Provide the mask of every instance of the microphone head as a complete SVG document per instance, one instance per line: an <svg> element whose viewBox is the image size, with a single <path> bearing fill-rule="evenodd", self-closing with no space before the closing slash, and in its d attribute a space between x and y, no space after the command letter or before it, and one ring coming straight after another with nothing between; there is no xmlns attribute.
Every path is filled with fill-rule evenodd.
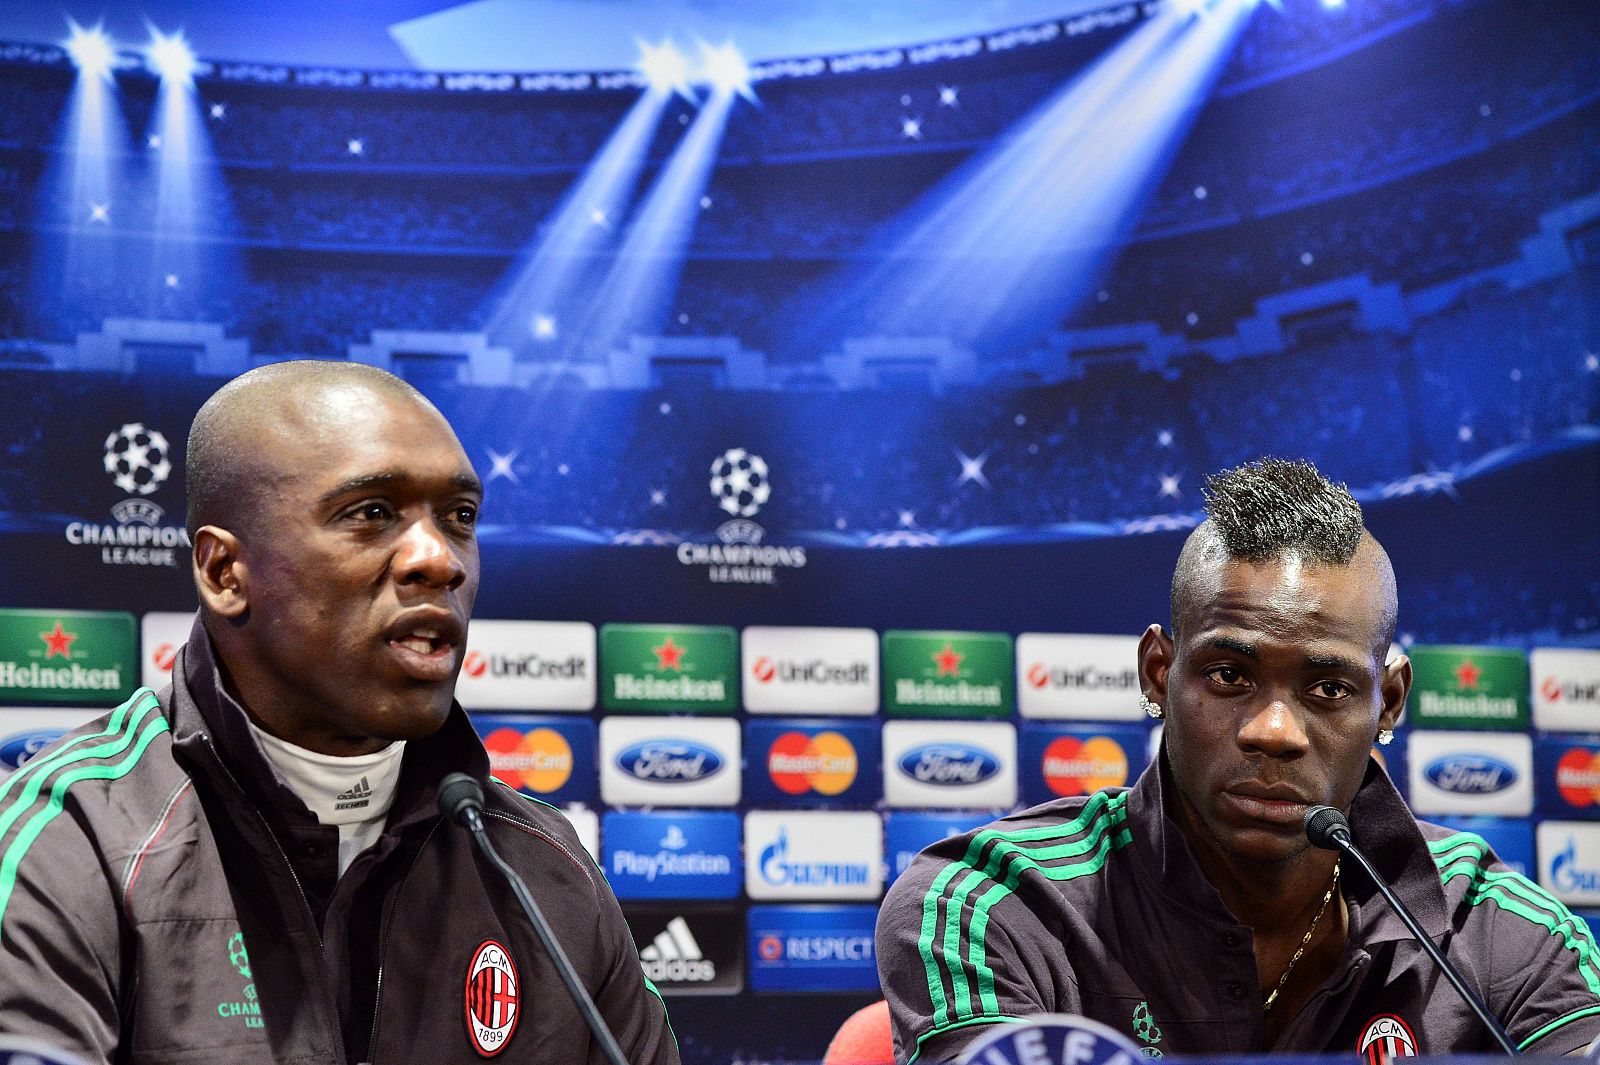
<svg viewBox="0 0 1600 1065"><path fill-rule="evenodd" d="M1349 825L1345 816L1338 810L1330 806L1316 805L1308 809L1305 820L1305 832L1310 842L1319 849L1338 850L1340 837L1347 841L1350 837Z"/></svg>
<svg viewBox="0 0 1600 1065"><path fill-rule="evenodd" d="M461 824L463 814L467 809L482 810L484 799L483 790L479 782L469 775L461 772L452 772L441 780L437 794L438 807L445 818Z"/></svg>

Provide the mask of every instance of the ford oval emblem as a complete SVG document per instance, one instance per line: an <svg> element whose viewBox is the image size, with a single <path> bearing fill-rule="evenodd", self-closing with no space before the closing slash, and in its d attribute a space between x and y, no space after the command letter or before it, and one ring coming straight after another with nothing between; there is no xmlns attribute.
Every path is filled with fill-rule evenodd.
<svg viewBox="0 0 1600 1065"><path fill-rule="evenodd" d="M725 758L715 750L693 740L664 738L636 743L622 750L616 757L616 763L622 771L640 780L668 784L690 783L708 778L722 770Z"/></svg>
<svg viewBox="0 0 1600 1065"><path fill-rule="evenodd" d="M901 772L917 782L940 786L954 787L975 785L994 777L1000 770L999 760L987 750L961 743L929 743L911 749L900 758L898 765Z"/></svg>
<svg viewBox="0 0 1600 1065"><path fill-rule="evenodd" d="M1472 753L1457 753L1443 756L1431 762L1425 767L1424 774L1433 785L1443 790L1459 794L1492 794L1514 786L1518 777L1516 770L1508 763L1484 754Z"/></svg>
<svg viewBox="0 0 1600 1065"><path fill-rule="evenodd" d="M43 749L65 734L65 730L53 730L47 729L15 734L0 740L0 766L13 771L19 768Z"/></svg>

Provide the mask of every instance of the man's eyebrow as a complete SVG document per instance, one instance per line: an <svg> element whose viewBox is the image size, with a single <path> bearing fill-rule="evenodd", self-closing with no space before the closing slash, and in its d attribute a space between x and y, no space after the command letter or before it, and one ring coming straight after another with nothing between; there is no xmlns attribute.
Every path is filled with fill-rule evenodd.
<svg viewBox="0 0 1600 1065"><path fill-rule="evenodd" d="M1304 660L1307 667L1315 669L1350 671L1358 671L1362 669L1361 665L1354 660L1344 656L1333 654L1307 654Z"/></svg>
<svg viewBox="0 0 1600 1065"><path fill-rule="evenodd" d="M390 488L406 484L414 480L410 474L400 471L387 471L353 477L341 482L323 494L318 503L326 504L355 493ZM449 486L458 490L479 496L483 495L483 486L475 475L460 473L451 477L448 482Z"/></svg>
<svg viewBox="0 0 1600 1065"><path fill-rule="evenodd" d="M1255 645L1234 638L1223 636L1216 636L1207 641L1207 646L1226 650L1230 650L1249 658L1255 659L1259 656Z"/></svg>

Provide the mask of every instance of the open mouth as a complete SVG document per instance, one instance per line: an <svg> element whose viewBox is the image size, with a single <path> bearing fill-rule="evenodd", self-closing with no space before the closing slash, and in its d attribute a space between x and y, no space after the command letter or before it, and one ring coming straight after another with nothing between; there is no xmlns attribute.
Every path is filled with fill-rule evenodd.
<svg viewBox="0 0 1600 1065"><path fill-rule="evenodd" d="M386 644L395 654L404 672L414 679L430 682L448 681L454 674L459 638L447 625L424 622L401 626L391 631Z"/></svg>

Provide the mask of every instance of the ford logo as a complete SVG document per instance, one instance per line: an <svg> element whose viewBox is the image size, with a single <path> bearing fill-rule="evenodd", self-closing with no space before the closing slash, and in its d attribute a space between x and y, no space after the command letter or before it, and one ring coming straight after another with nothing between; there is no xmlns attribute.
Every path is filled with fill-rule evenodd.
<svg viewBox="0 0 1600 1065"><path fill-rule="evenodd" d="M696 742L684 739L660 739L641 742L625 748L616 756L616 764L626 773L640 780L667 784L688 783L706 779L718 773L724 767L724 757L715 750Z"/></svg>
<svg viewBox="0 0 1600 1065"><path fill-rule="evenodd" d="M1437 759L1427 765L1423 773L1433 785L1443 790L1460 794L1492 794L1509 788L1517 782L1517 772L1511 765L1483 754L1452 754Z"/></svg>
<svg viewBox="0 0 1600 1065"><path fill-rule="evenodd" d="M65 734L65 730L47 730L15 734L0 741L0 766L13 771L19 768L43 749Z"/></svg>
<svg viewBox="0 0 1600 1065"><path fill-rule="evenodd" d="M897 763L901 772L918 782L941 786L964 786L978 784L995 776L1000 770L999 760L988 751L969 745L957 743L931 743L916 747L906 752Z"/></svg>

